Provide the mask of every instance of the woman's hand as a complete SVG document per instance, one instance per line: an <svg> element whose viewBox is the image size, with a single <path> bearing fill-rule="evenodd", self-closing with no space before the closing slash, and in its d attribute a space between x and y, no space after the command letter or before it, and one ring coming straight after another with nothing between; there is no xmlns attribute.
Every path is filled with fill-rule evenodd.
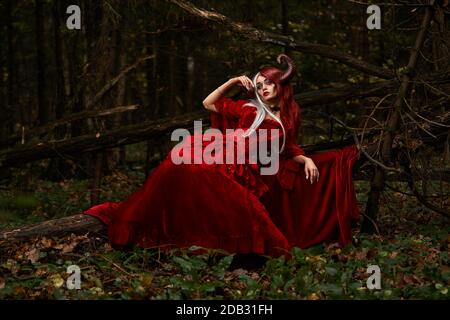
<svg viewBox="0 0 450 320"><path fill-rule="evenodd" d="M242 86L246 88L249 91L253 90L253 84L251 79L246 76L239 76L241 77L232 78L233 83L239 85L237 86Z"/></svg>
<svg viewBox="0 0 450 320"><path fill-rule="evenodd" d="M239 76L241 77L232 78L212 92L204 99L203 104L205 108L211 111L217 112L216 107L215 109L214 103L220 99L226 92L231 86L237 85L245 87L249 91L253 89L253 85L251 80L246 76Z"/></svg>
<svg viewBox="0 0 450 320"><path fill-rule="evenodd" d="M305 161L305 171L306 179L310 178L311 184L315 181L318 181L319 179L319 172L316 166L311 158L306 158Z"/></svg>

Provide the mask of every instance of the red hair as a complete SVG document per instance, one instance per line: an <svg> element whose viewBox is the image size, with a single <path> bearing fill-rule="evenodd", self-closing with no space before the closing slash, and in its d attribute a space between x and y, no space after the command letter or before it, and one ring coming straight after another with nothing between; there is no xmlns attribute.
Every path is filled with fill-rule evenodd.
<svg viewBox="0 0 450 320"><path fill-rule="evenodd" d="M301 118L300 117L301 110L298 104L295 100L293 94L293 89L291 83L287 81L281 84L280 79L285 72L273 66L269 66L263 68L259 71L261 75L270 80L274 82L277 95L278 99L279 99L280 115L281 120L286 130L286 135L292 135L295 141L296 140Z"/></svg>

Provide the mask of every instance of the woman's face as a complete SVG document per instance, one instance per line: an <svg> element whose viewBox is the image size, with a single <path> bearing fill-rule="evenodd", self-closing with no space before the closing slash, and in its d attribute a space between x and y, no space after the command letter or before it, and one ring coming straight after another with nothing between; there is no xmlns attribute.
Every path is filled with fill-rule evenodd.
<svg viewBox="0 0 450 320"><path fill-rule="evenodd" d="M258 93L258 94L265 103L273 103L277 101L277 94L275 86L275 83L261 75L259 75L256 80L256 89Z"/></svg>

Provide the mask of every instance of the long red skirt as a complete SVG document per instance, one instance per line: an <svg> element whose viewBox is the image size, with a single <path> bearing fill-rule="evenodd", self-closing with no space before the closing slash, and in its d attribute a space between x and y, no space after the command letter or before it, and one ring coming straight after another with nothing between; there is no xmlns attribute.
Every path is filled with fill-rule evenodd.
<svg viewBox="0 0 450 320"><path fill-rule="evenodd" d="M168 156L153 172L142 187L122 203L104 203L93 207L83 212L97 217L107 224L110 242L114 245L136 244L145 247L154 247L159 246L164 248L197 246L222 249L230 253L252 253L279 255L286 253L289 249L289 243L270 218L268 212L256 196L246 188L222 172L220 165L190 164L174 165Z"/></svg>
<svg viewBox="0 0 450 320"><path fill-rule="evenodd" d="M305 177L304 166L289 160L281 160L279 174L272 176L262 176L269 189L260 199L253 193L230 177L223 173L220 165L192 164L174 165L169 156L155 169L142 187L122 202L107 202L88 209L84 213L97 217L108 226L109 239L112 245L125 245L134 244L144 247L160 247L164 248L197 246L222 249L230 253L256 253L276 256L287 253L294 245L303 248L326 241L337 241L344 245L351 242L350 222L359 217L359 213L352 178L352 168L359 154L355 145L338 150L333 150L311 156L320 171L320 182L311 184Z"/></svg>
<svg viewBox="0 0 450 320"><path fill-rule="evenodd" d="M262 196L261 201L270 213L271 218L289 242L290 246L304 248L324 242L338 242L343 245L352 243L351 230L352 222L357 222L360 216L360 211L357 204L357 200L352 177L352 170L359 156L359 151L355 144L341 149L331 150L322 153L307 155L315 162L320 174L319 181L312 184L306 178L303 164L298 164L291 160L285 160L281 163L279 176L262 176L270 190Z"/></svg>

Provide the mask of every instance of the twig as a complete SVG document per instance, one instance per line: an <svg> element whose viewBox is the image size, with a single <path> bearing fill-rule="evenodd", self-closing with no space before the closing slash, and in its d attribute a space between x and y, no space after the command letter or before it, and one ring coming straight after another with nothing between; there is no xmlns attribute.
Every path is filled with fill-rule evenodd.
<svg viewBox="0 0 450 320"><path fill-rule="evenodd" d="M374 108L369 116L371 118L377 109L388 97L393 95L393 93L389 93L391 94L386 95L381 99L380 100ZM368 123L369 118L368 118L365 123L363 129L361 138L361 142L362 142L364 137L364 133Z"/></svg>
<svg viewBox="0 0 450 320"><path fill-rule="evenodd" d="M362 153L366 156L368 160L384 169L384 170L389 171L397 172L398 173L402 173L402 171L401 170L397 168L389 167L371 157L364 149L362 145L360 144L356 134L343 122L337 118L333 116L329 116L339 123L345 128L351 132L354 138L356 144L361 153Z"/></svg>
<svg viewBox="0 0 450 320"><path fill-rule="evenodd" d="M99 256L105 260L110 263L119 270L124 273L131 277L134 277L134 275L126 271L126 270L121 267L116 263L107 258L102 255Z"/></svg>
<svg viewBox="0 0 450 320"><path fill-rule="evenodd" d="M423 120L435 125L443 127L450 128L450 125L446 125L441 123L435 122L431 120L425 118L412 110L411 106L410 106L405 98L404 97L404 101L409 110L415 115ZM434 137L436 138L435 135Z"/></svg>
<svg viewBox="0 0 450 320"><path fill-rule="evenodd" d="M412 160L403 158L404 159L400 162L402 166L403 166L406 173L408 173L407 178L407 182L409 187L418 200L420 202L426 207L448 218L450 218L450 213L447 211L443 209L439 208L432 204L428 202L427 198L426 200L426 195L422 195L417 189L415 185L414 177L412 173L411 166L411 161Z"/></svg>

